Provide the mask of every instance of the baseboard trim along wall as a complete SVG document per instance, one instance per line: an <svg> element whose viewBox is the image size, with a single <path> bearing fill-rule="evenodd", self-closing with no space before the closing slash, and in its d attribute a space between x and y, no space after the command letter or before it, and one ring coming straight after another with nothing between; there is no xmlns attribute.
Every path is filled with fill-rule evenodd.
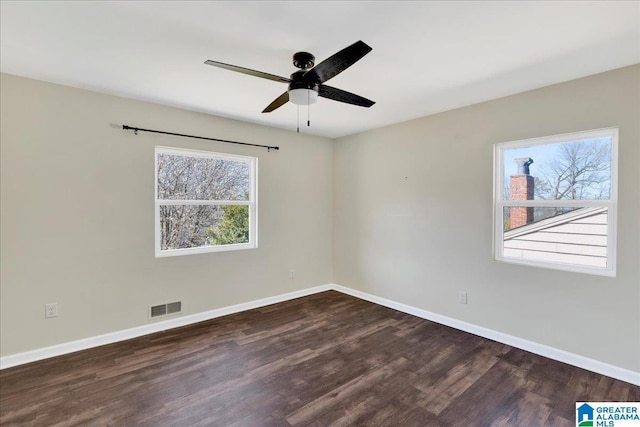
<svg viewBox="0 0 640 427"><path fill-rule="evenodd" d="M323 285L252 301L203 312L160 321L141 326L88 338L7 356L0 357L0 369L3 369L66 354L95 347L113 343L200 322L244 311L269 305L333 289L332 285Z"/></svg>
<svg viewBox="0 0 640 427"><path fill-rule="evenodd" d="M121 341L165 330L192 324L309 295L330 290L334 290L377 304L495 341L574 366L640 386L640 373L622 368L562 350L516 337L497 331L472 324L367 293L335 284L327 284L275 296L199 313L166 320L142 326L52 346L12 355L0 357L0 369L4 369L73 352Z"/></svg>
<svg viewBox="0 0 640 427"><path fill-rule="evenodd" d="M431 312L353 289L333 284L331 289L371 302L409 314L447 326L485 338L492 340L561 362L640 386L640 373L622 368L572 353L552 347L530 341L490 329Z"/></svg>

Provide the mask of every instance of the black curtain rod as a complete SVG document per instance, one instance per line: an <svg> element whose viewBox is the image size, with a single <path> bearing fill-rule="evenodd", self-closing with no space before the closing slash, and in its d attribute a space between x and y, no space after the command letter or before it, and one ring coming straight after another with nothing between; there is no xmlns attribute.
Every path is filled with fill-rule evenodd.
<svg viewBox="0 0 640 427"><path fill-rule="evenodd" d="M177 133L162 131L133 127L126 125L122 125L123 130L133 130L137 134L138 130L139 131L162 134L191 138L207 140L241 145L258 147L265 148L269 151L274 150L279 150L279 146L268 146L264 145L247 143L221 139L197 136Z"/></svg>

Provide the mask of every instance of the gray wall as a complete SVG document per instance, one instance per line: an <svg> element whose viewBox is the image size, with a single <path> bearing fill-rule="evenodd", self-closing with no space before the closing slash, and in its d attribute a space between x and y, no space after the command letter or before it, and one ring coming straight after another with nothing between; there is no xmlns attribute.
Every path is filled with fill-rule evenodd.
<svg viewBox="0 0 640 427"><path fill-rule="evenodd" d="M147 324L148 305L181 300L186 315L329 283L331 275L332 140L264 127L7 75L1 75L1 293L0 344L2 356ZM155 259L154 254L154 145L163 145L255 156L259 157L259 249ZM269 153L262 149L142 133L137 136L120 128L124 124L269 145L279 145L282 150ZM44 320L44 304L58 301L60 317ZM289 279L290 268L296 269L296 279Z"/></svg>
<svg viewBox="0 0 640 427"><path fill-rule="evenodd" d="M334 282L345 286L632 370L640 372L640 223L640 148L640 66L636 65L339 139L334 148ZM610 278L492 262L492 187L493 143L600 128L619 127L619 193L617 278ZM468 305L458 304L458 290L468 291Z"/></svg>
<svg viewBox="0 0 640 427"><path fill-rule="evenodd" d="M633 66L332 141L2 74L1 83L1 238L0 339L2 356L147 324L147 305L182 299L186 315L328 283L335 283L640 372L640 172L640 66ZM620 127L618 275L608 278L492 262L492 155L493 143L612 126ZM155 259L153 244L153 149L155 144L259 156L259 249ZM119 128L122 123L283 147L279 152L141 133L138 137ZM44 320L44 303L59 302L60 318ZM469 292L469 305L457 304L458 289ZM288 279L288 269L296 268L296 280Z"/></svg>

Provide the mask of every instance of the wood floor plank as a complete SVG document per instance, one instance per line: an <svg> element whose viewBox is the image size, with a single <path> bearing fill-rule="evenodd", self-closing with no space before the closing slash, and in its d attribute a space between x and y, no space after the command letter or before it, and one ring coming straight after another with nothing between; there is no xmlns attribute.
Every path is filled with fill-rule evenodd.
<svg viewBox="0 0 640 427"><path fill-rule="evenodd" d="M465 363L458 363L445 373L439 377L427 376L423 377L427 382L414 383L413 386L424 393L424 398L420 399L419 404L430 412L436 415L440 414L446 407L471 386L499 361L499 357L508 351L508 347L500 344L489 342L487 346L483 348L479 348L472 354L467 357Z"/></svg>
<svg viewBox="0 0 640 427"><path fill-rule="evenodd" d="M0 371L0 426L205 426L246 427L349 426L413 426L446 427L469 426L574 426L575 401L639 401L640 387L558 362L339 293L329 291L150 335Z"/></svg>
<svg viewBox="0 0 640 427"><path fill-rule="evenodd" d="M318 414L332 410L334 406L339 405L350 400L359 392L368 388L373 383L377 383L386 379L396 370L400 370L407 364L407 360L403 358L399 358L387 364L375 363L371 363L371 368L367 374L361 375L354 379L333 389L328 393L323 395L287 416L287 421L293 425L306 424L311 422L316 419Z"/></svg>

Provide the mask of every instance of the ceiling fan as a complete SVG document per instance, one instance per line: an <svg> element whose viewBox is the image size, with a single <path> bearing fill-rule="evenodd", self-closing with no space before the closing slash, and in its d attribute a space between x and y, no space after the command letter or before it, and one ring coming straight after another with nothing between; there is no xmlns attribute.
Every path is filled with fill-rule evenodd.
<svg viewBox="0 0 640 427"><path fill-rule="evenodd" d="M362 41L358 41L353 44L334 54L314 67L315 56L307 52L298 52L293 55L293 65L301 70L295 72L288 78L246 68L210 60L205 61L206 64L266 79L289 84L289 88L265 108L262 113L271 112L290 101L298 105L309 105L317 102L318 96L333 100L364 107L371 107L375 102L355 94L323 84L345 70L370 52L372 48Z"/></svg>

